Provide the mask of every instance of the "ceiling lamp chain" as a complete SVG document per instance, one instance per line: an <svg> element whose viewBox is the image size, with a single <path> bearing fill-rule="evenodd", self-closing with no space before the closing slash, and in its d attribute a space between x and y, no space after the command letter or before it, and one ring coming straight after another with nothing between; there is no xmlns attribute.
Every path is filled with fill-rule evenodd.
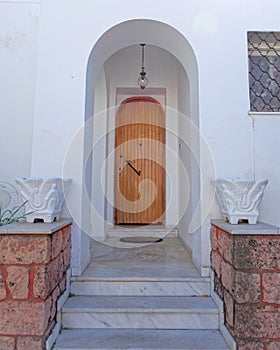
<svg viewBox="0 0 280 350"><path fill-rule="evenodd" d="M137 80L137 84L142 88L140 89L145 89L149 82L147 77L146 76L145 68L144 63L144 48L146 44L140 44L140 45L142 48L142 64L141 68L140 75Z"/></svg>

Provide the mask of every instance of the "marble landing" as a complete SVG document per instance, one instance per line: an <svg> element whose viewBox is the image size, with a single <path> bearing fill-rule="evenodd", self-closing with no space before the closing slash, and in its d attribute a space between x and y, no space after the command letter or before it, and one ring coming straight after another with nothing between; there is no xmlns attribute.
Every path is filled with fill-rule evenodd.
<svg viewBox="0 0 280 350"><path fill-rule="evenodd" d="M55 350L120 350L128 349L133 350L219 350L228 350L228 347L221 335L218 331L210 330L153 330L131 329L75 329L73 330L63 330L55 346Z"/></svg>
<svg viewBox="0 0 280 350"><path fill-rule="evenodd" d="M132 260L135 262L142 262L146 261L151 262L163 263L179 261L183 261L191 263L191 257L189 252L183 245L178 238L172 237L164 238L162 242L152 243L147 244L127 243L121 242L117 236L113 238L109 238L101 242L94 240L91 241L91 250L92 264L99 262L109 262L113 260L116 262L120 261L125 262L125 260Z"/></svg>
<svg viewBox="0 0 280 350"><path fill-rule="evenodd" d="M201 277L191 262L191 257L188 251L177 238L166 238L163 242L155 243L140 247L135 247L130 244L130 248L117 248L114 244L117 239L110 239L104 244L93 240L91 248L92 259L91 263L82 276L72 278L71 291L74 295L164 295L170 296L174 295L183 296L197 296L210 295L210 279Z"/></svg>

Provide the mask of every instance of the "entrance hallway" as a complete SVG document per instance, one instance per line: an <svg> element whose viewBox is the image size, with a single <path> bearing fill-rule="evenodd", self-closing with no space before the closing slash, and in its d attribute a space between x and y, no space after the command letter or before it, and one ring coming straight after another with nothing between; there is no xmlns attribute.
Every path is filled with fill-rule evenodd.
<svg viewBox="0 0 280 350"><path fill-rule="evenodd" d="M106 245L93 240L91 249L92 255L92 261L81 277L73 277L71 284L71 296L66 302L62 310L62 332L58 338L54 350L77 349L81 350L86 349L97 350L116 349L153 350L160 349L225 350L229 349L219 330L219 310L210 296L210 279L201 277L192 264L190 254L176 237L169 237L160 242L134 248L118 248L112 245L118 243L120 238L109 238ZM133 246L132 242L125 245Z"/></svg>

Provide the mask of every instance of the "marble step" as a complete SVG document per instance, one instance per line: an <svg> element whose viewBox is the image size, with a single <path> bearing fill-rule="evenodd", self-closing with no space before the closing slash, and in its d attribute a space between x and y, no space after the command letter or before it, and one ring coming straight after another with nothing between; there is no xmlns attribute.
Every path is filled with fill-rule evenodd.
<svg viewBox="0 0 280 350"><path fill-rule="evenodd" d="M134 267L118 268L113 266L109 267L88 267L82 276L72 278L70 290L73 295L108 295L139 296L143 295L152 296L201 296L210 295L210 279L200 276L196 270L170 266Z"/></svg>
<svg viewBox="0 0 280 350"><path fill-rule="evenodd" d="M120 238L126 236L141 236L145 237L150 236L164 238L169 237L178 237L178 228L176 227L164 227L160 225L153 225L135 226L131 225L123 226L119 225L121 226L116 226L108 229L107 233L107 237L110 238Z"/></svg>
<svg viewBox="0 0 280 350"><path fill-rule="evenodd" d="M120 329L76 329L74 330L63 330L57 340L54 350L229 350L229 348L221 335L219 331L211 330L164 330Z"/></svg>
<svg viewBox="0 0 280 350"><path fill-rule="evenodd" d="M216 306L210 297L179 297L129 296L97 296L93 297L79 296L68 298L62 310L62 324L63 328L119 328L164 329L218 329L219 323L219 313Z"/></svg>

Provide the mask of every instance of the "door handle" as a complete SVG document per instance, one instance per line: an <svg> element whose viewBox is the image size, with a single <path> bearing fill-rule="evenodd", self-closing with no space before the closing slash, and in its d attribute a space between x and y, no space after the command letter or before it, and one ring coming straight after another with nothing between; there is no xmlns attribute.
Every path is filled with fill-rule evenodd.
<svg viewBox="0 0 280 350"><path fill-rule="evenodd" d="M126 160L126 162L137 175L140 176L141 175L141 171L136 169L133 165L132 165L130 160Z"/></svg>

